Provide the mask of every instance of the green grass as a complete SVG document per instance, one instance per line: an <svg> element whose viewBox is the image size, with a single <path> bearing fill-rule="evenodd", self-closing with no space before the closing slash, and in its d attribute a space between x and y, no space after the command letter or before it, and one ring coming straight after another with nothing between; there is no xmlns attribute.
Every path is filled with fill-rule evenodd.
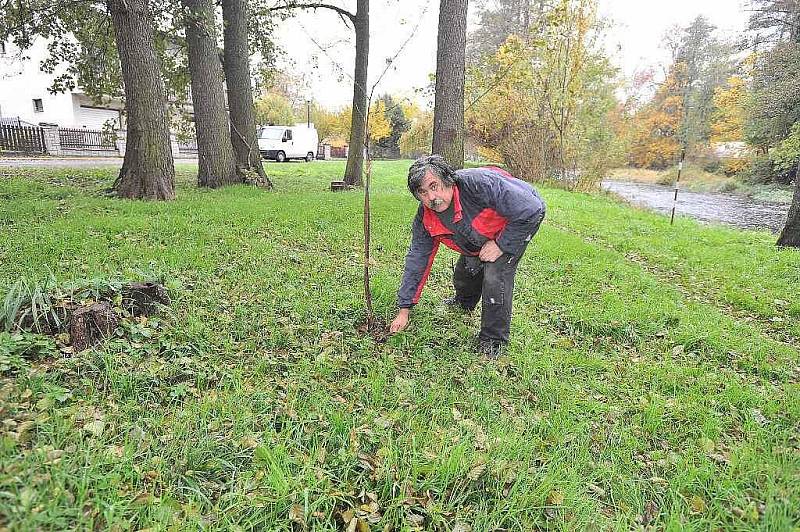
<svg viewBox="0 0 800 532"><path fill-rule="evenodd" d="M240 186L214 191L193 188L193 167L179 166L178 200L167 204L114 200L102 194L115 175L109 170L21 170L0 180L0 282L7 285L49 269L62 282L93 278L138 278L146 271L168 278L174 302L168 316L124 324L124 336L77 355L39 355L0 382L0 524L14 530L77 529L342 530L342 513L372 520L371 528L473 530L629 530L645 523L658 530L795 530L800 517L800 253L774 248L774 235L705 226L680 218L672 229L665 218L600 197L543 188L549 215L519 269L511 344L506 358L487 363L471 350L479 319L451 313L438 301L449 293L450 252L440 255L409 331L380 344L354 330L362 318L362 194L327 192L328 182L342 175L343 163L267 164L276 186L274 193ZM408 161L375 163L373 194L373 288L377 313L390 320L415 204L403 185Z"/></svg>

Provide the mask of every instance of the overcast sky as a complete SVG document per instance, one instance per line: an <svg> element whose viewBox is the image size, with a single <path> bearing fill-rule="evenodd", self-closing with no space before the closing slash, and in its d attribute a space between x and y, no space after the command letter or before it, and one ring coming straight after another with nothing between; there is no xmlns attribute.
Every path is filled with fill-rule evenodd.
<svg viewBox="0 0 800 532"><path fill-rule="evenodd" d="M744 7L746 0L679 0L657 1L635 0L599 0L600 14L614 22L606 38L606 46L614 61L627 77L637 70L664 63L667 54L660 46L662 36L675 24L685 26L698 15L704 15L726 35L734 35L744 29L748 17ZM385 67L387 59L393 57L416 27L416 31L376 89L377 93L389 92L393 94L414 97L416 90L426 86L435 66L438 0L371 0L370 88ZM354 34L332 11L322 9L303 13L282 23L278 31L278 43L286 50L280 66L305 76L309 83L309 97L326 107L334 108L349 104L352 99L352 76L354 52ZM474 22L474 12L470 9L470 20Z"/></svg>

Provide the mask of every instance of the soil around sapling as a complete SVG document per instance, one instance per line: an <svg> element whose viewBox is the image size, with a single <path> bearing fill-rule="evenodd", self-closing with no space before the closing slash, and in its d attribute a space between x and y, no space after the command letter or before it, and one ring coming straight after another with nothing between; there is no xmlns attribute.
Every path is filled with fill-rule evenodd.
<svg viewBox="0 0 800 532"><path fill-rule="evenodd" d="M388 325L384 320L378 317L374 317L370 320L368 318L358 323L356 328L359 334L372 337L375 342L382 343L386 343L390 337Z"/></svg>

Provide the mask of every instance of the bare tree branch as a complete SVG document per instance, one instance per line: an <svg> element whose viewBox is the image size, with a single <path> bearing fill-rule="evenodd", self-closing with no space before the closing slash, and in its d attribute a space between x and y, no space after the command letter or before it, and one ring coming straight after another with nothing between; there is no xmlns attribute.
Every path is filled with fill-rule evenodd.
<svg viewBox="0 0 800 532"><path fill-rule="evenodd" d="M277 5L267 9L266 11L270 12L282 10L299 9L317 9L319 8L332 10L338 13L342 17L346 17L353 23L355 23L356 15L345 9L334 5L322 3L306 3L286 2L281 5Z"/></svg>

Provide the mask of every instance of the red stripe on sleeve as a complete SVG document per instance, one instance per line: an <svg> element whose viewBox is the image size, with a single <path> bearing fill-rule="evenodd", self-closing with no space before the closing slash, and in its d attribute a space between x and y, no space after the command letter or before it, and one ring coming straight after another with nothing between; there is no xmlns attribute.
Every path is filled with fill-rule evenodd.
<svg viewBox="0 0 800 532"><path fill-rule="evenodd" d="M439 247L439 239L434 237L434 245L427 265L412 301L413 304L417 304L427 280L432 267L433 262Z"/></svg>

